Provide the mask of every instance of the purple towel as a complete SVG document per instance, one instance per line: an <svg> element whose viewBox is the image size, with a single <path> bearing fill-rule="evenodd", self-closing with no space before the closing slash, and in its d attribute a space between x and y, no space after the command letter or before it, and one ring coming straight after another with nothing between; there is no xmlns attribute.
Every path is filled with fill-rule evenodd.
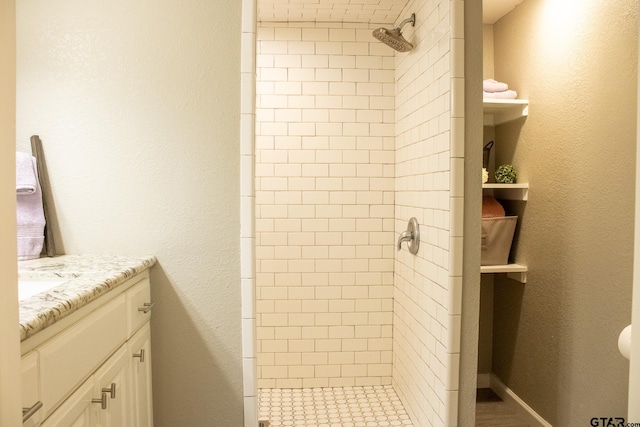
<svg viewBox="0 0 640 427"><path fill-rule="evenodd" d="M490 79L486 79L484 80L483 81L483 91L486 92L503 92L508 90L508 86L506 83L495 81L497 80Z"/></svg>
<svg viewBox="0 0 640 427"><path fill-rule="evenodd" d="M34 169L33 156L27 153L20 152L16 152L16 188L17 194L31 194L35 193L37 184L37 173Z"/></svg>
<svg viewBox="0 0 640 427"><path fill-rule="evenodd" d="M27 176L32 173L35 184L35 189L30 193L28 189L21 192L17 189L17 227L18 249L18 261L24 260L38 258L42 249L44 241L44 234L45 220L42 197L42 193L38 179L36 161L35 157L28 155L29 162L22 162L16 165L16 179L25 180Z"/></svg>
<svg viewBox="0 0 640 427"><path fill-rule="evenodd" d="M506 90L508 91L498 92L487 92L483 91L483 98L488 99L486 98L493 99L516 99L517 97L517 92L512 90Z"/></svg>

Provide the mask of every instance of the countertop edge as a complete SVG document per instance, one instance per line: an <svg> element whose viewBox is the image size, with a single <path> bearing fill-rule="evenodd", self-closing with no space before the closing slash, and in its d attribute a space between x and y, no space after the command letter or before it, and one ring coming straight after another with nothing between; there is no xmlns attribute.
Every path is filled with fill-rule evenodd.
<svg viewBox="0 0 640 427"><path fill-rule="evenodd" d="M19 309L19 315L20 341L24 341L57 322L63 319L117 287L133 277L153 267L157 262L156 256L130 257L89 255L85 256L79 255L67 256L63 256L20 263L25 270L19 269L19 275L29 277L42 277L43 270L51 277L69 277L68 281L48 291L33 296L20 302ZM78 269L68 268L62 272L52 269L61 262L66 263L65 267L73 267L74 262L78 264ZM86 264L91 266L92 262L98 263L102 262L101 269L87 269Z"/></svg>

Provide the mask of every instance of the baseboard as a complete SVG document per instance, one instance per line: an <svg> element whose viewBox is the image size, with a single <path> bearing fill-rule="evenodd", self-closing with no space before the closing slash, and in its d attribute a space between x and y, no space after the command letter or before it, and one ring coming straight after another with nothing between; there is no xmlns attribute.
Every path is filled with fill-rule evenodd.
<svg viewBox="0 0 640 427"><path fill-rule="evenodd" d="M477 388L490 388L490 381L491 375L490 373L487 373L483 374L478 374L477 377Z"/></svg>
<svg viewBox="0 0 640 427"><path fill-rule="evenodd" d="M495 374L490 374L490 388L506 403L511 406L514 411L526 422L532 427L552 427L552 425L545 420L503 383L500 380Z"/></svg>

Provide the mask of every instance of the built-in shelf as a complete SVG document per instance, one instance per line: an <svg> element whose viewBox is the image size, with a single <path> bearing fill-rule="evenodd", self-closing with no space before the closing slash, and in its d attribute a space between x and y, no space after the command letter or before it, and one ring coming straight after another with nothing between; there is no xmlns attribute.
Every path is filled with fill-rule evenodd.
<svg viewBox="0 0 640 427"><path fill-rule="evenodd" d="M526 283L528 267L518 264L508 264L506 265L495 265L481 266L481 273L485 274L506 273L508 277L514 280L518 281L522 283Z"/></svg>
<svg viewBox="0 0 640 427"><path fill-rule="evenodd" d="M492 190L493 194L496 199L509 200L513 200L528 201L529 183L504 184L496 183L486 183L482 185L482 189Z"/></svg>
<svg viewBox="0 0 640 427"><path fill-rule="evenodd" d="M493 126L515 120L519 118L528 116L528 100L524 99L495 99L485 98L483 101L484 112L483 121L484 126Z"/></svg>

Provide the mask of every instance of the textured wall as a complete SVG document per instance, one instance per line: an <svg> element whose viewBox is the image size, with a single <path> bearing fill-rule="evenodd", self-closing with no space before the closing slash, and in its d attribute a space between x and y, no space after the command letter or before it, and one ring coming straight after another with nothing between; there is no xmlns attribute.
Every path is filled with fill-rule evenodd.
<svg viewBox="0 0 640 427"><path fill-rule="evenodd" d="M493 372L546 420L556 426L585 426L591 417L626 416L628 363L617 351L617 337L623 327L630 323L635 173L637 43L637 2L632 0L565 2L527 0L494 25L496 79L508 82L522 97L530 100L529 116L524 123L500 126L496 132L498 163L512 162L520 169L522 180L531 184L530 200L523 206L511 206L520 216L521 227L515 259L529 266L528 282L524 285L504 279L495 279L495 300Z"/></svg>
<svg viewBox="0 0 640 427"><path fill-rule="evenodd" d="M18 146L27 147L30 134L40 134L45 146L61 240L67 253L155 254L160 264L152 270L152 297L157 303L152 322L155 426L200 425L242 426L239 239L240 2L172 1L161 0L90 2L71 0L25 1L18 2Z"/></svg>
<svg viewBox="0 0 640 427"><path fill-rule="evenodd" d="M483 24L482 28L483 42L483 79L493 79L495 74L494 67L494 53L493 30L493 24Z"/></svg>
<svg viewBox="0 0 640 427"><path fill-rule="evenodd" d="M258 32L258 48L256 170L256 248L259 383L259 387L324 387L391 384L393 268L394 158L394 59L392 50L373 39L370 26L366 24L263 23Z"/></svg>
<svg viewBox="0 0 640 427"><path fill-rule="evenodd" d="M416 48L408 54L396 54L396 194L395 227L396 235L405 230L410 217L416 217L421 227L421 250L414 256L405 248L396 254L394 271L393 382L416 426L457 425L461 310L464 185L464 63L463 1L443 1L430 2L410 1L399 20L416 12L416 28L406 27L405 34Z"/></svg>

